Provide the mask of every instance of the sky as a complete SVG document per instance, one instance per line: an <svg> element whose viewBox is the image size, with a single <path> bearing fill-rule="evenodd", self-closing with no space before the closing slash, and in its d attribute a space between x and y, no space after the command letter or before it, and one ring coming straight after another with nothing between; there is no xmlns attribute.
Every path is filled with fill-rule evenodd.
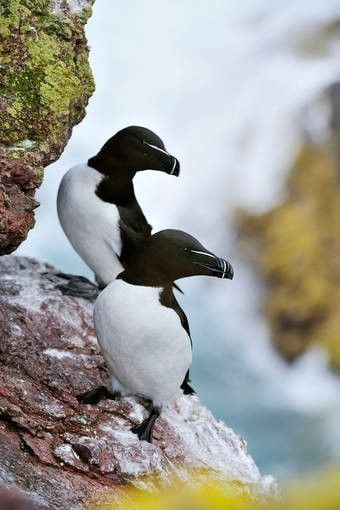
<svg viewBox="0 0 340 510"><path fill-rule="evenodd" d="M293 52L294 44L323 20L332 19L340 4L339 0L327 0L323 2L275 2L264 0L198 2L191 0L159 0L116 2L109 0L97 0L86 30L90 48L90 60L96 83L96 90L90 101L84 121L74 129L72 137L62 157L47 169L44 184L38 194L41 204L37 212L37 225L18 252L44 257L66 270L76 270L89 274L67 243L59 227L55 210L55 199L60 178L69 168L96 153L103 143L119 129L132 124L146 126L160 135L169 151L181 160L181 179L171 179L156 172L143 172L134 180L138 198L155 230L170 227L185 228L213 250L220 248L227 256L231 249L232 210L237 205L261 211L276 201L282 190L282 181L279 177L286 169L299 139L296 116L302 104L318 93L338 70L337 54L331 51L327 58L310 59Z"/></svg>

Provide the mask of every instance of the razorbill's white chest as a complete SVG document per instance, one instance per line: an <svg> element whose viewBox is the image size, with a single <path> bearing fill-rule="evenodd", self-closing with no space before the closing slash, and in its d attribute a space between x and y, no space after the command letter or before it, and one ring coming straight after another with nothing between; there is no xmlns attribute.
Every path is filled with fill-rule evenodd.
<svg viewBox="0 0 340 510"><path fill-rule="evenodd" d="M192 353L190 338L181 324L179 317L173 310L162 305L160 301L162 288L134 285L119 279L107 286L96 301L94 311L95 327L102 352L110 371L114 375L113 390L118 390L126 394L135 394L147 398L152 398L155 405L161 407L163 403L173 399L181 393L180 387L191 362ZM116 387L116 379L121 383L120 387ZM170 375L164 379L164 374Z"/></svg>
<svg viewBox="0 0 340 510"><path fill-rule="evenodd" d="M105 286L115 278L122 268L119 258L122 246L119 225L120 214L116 205L102 200L96 195L96 189L103 177L98 171L84 163L70 169L63 178L59 188L57 200L57 207L60 224L73 247L88 266L92 269L101 285Z"/></svg>
<svg viewBox="0 0 340 510"><path fill-rule="evenodd" d="M183 277L197 275L205 275L231 279L233 275L232 267L226 260L216 257L191 236L183 232L175 230L166 230L157 233L145 240L131 258L124 271L118 275L117 279L108 285L96 300L94 311L95 328L101 350L110 372L113 377L112 390L124 394L136 394L152 401L153 409L147 420L133 430L142 439L151 441L153 424L161 412L162 407L179 395L181 384L191 364L191 344L186 317L173 295L172 282Z"/></svg>
<svg viewBox="0 0 340 510"><path fill-rule="evenodd" d="M179 176L179 161L167 152L161 139L154 133L148 129L136 126L131 126L120 131L107 141L96 156L90 158L88 162L71 168L62 179L58 192L57 205L58 214L61 225L72 246L95 274L99 287L103 288L116 277L125 265L137 242L151 235L151 229L135 197L133 183L133 178L137 171L152 169ZM59 286L66 294L86 296L83 278L72 278L68 275L63 275L71 280L68 284ZM133 234L134 242L125 242L121 235L121 222ZM89 298L94 293L90 291Z"/></svg>

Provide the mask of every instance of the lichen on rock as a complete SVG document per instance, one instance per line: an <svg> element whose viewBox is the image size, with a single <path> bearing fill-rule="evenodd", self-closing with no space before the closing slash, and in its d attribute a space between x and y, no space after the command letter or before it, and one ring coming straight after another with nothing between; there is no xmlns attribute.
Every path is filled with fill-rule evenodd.
<svg viewBox="0 0 340 510"><path fill-rule="evenodd" d="M0 0L0 77L0 135L0 254L8 253L14 250L25 237L34 222L33 209L37 205L34 199L34 191L41 184L44 167L58 158L70 136L72 127L83 118L88 100L94 89L94 82L88 62L88 49L84 32L84 26L91 13L92 0L63 1L37 0Z"/></svg>

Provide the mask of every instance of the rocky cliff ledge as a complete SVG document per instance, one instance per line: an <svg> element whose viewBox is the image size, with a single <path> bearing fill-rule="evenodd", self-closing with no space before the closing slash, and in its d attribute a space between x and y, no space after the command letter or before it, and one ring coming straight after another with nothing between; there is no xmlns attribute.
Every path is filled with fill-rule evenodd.
<svg viewBox="0 0 340 510"><path fill-rule="evenodd" d="M41 183L43 175L43 168L58 158L70 136L72 127L83 118L88 100L94 89L94 84L88 61L88 50L84 33L84 26L91 13L92 0L8 0L0 2L0 194L0 255L13 251L26 236L28 231L34 224L34 209L37 205L33 195Z"/></svg>
<svg viewBox="0 0 340 510"><path fill-rule="evenodd" d="M154 474L161 483L165 483L172 472L185 479L192 468L211 469L219 479L232 481L257 493L268 493L276 487L271 477L262 477L252 459L247 453L245 442L221 422L215 419L196 397L184 396L167 410L157 425L153 444L139 441L129 428L141 421L146 413L144 403L133 398L102 402L95 406L79 404L74 396L100 384L105 384L107 375L104 363L97 345L92 325L92 304L82 299L62 296L54 285L61 282L54 269L37 261L21 257L4 256L0 260L0 480L8 486L21 489L40 508L81 510L91 500L101 497L111 489L117 498L121 488L129 482L140 484L145 475Z"/></svg>

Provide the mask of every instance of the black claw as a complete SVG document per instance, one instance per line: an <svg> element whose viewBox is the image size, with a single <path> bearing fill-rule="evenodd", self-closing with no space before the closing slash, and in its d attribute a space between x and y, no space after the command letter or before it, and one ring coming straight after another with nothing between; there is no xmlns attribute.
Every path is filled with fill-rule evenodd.
<svg viewBox="0 0 340 510"><path fill-rule="evenodd" d="M196 393L194 389L190 386L190 378L189 369L186 374L183 382L181 386L181 390L182 389L184 394L187 395L192 395Z"/></svg>
<svg viewBox="0 0 340 510"><path fill-rule="evenodd" d="M153 430L155 423L156 419L160 416L160 412L157 408L153 408L148 418L147 418L139 425L132 427L131 430L134 433L138 436L139 440L143 440L148 442L150 443L152 442L152 438Z"/></svg>
<svg viewBox="0 0 340 510"><path fill-rule="evenodd" d="M80 395L77 395L76 397L79 403L86 404L96 404L100 402L101 400L105 399L109 399L114 400L118 397L117 393L110 392L105 386L101 386Z"/></svg>
<svg viewBox="0 0 340 510"><path fill-rule="evenodd" d="M182 391L183 389L183 394L186 395L192 395L196 394L195 390L186 382L183 382L181 386Z"/></svg>

